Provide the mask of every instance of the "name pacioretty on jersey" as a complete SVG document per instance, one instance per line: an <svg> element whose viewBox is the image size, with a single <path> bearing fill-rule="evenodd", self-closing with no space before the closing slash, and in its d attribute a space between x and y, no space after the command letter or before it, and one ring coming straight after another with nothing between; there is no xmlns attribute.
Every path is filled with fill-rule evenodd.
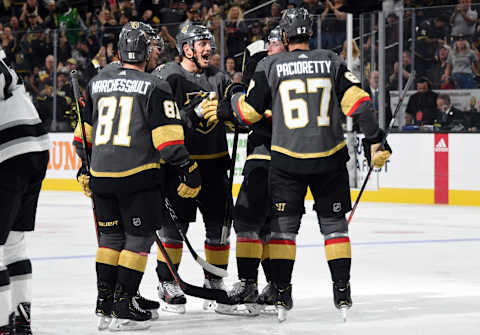
<svg viewBox="0 0 480 335"><path fill-rule="evenodd" d="M308 74L323 73L330 73L331 61L327 60L322 60L320 61L297 61L279 64L276 65L277 75L279 77Z"/></svg>

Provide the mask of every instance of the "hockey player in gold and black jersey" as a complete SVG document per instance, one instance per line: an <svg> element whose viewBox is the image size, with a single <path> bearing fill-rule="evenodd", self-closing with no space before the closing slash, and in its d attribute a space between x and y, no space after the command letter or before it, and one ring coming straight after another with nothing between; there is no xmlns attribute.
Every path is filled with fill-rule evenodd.
<svg viewBox="0 0 480 335"><path fill-rule="evenodd" d="M182 58L181 63L171 62L159 67L153 74L167 81L170 85L184 122L185 142L191 158L197 161L202 178L202 188L197 201L179 198L175 192L178 182L176 178L167 178L169 182L166 194L182 224L187 228L190 222L195 222L197 207L201 210L206 232L205 247L206 260L210 263L223 268L227 268L229 255L229 244L224 245L220 244L222 226L225 219L225 203L229 198L226 177L229 159L224 123L214 122L208 123L200 117L203 111L216 111L218 104L217 97L223 97L230 80L227 75L209 64L210 57L216 47L214 37L206 27L194 24L188 24L183 27L177 35L177 48ZM186 299L178 284L174 281L162 256L159 252L157 271L160 280L159 295L164 310L184 314ZM181 262L183 243L174 225L163 227L161 232L163 241L171 259L178 266ZM205 286L224 289L223 280L205 271ZM167 169L167 175L172 173Z"/></svg>
<svg viewBox="0 0 480 335"><path fill-rule="evenodd" d="M226 314L242 315L247 314L254 315L273 304L275 290L273 289L268 248L268 240L270 231L271 207L271 199L268 184L268 176L270 165L270 149L272 122L271 124L271 111L267 110L263 115L262 120L251 126L247 141L247 156L243 172L244 176L234 208L234 227L236 234L236 258L239 281L233 285L232 290L228 292L230 308L224 308L222 312ZM267 41L267 51L262 51L251 54L247 64L256 63L266 56L286 52L282 39L282 31L278 25L269 34ZM257 286L258 270L261 261L267 284L259 296ZM247 66L244 76L248 78L254 74L255 67ZM243 304L245 308L238 306Z"/></svg>
<svg viewBox="0 0 480 335"><path fill-rule="evenodd" d="M277 291L275 303L279 312L279 320L284 321L287 310L293 308L291 278L296 252L295 242L304 210L304 201L308 186L311 190L315 201L314 206L325 242L325 251L333 282L334 302L337 309L351 308L350 283L351 250L345 213L351 210L348 173L346 163L349 158L341 122L345 114L356 118L367 140L371 145L372 161L375 166L383 166L391 153L379 147L384 133L379 129L368 94L360 88L358 79L349 71L340 57L329 50L309 50L309 41L312 34L312 21L305 8L287 9L280 23L289 52L267 57L260 62L250 83L247 94L237 93L231 97L232 112L239 123L250 124L260 121L268 105L272 105L272 131L270 185L274 212L271 227L271 234L268 246L274 286ZM208 118L210 122L217 119L227 119L231 117L228 113L216 113Z"/></svg>
<svg viewBox="0 0 480 335"><path fill-rule="evenodd" d="M195 197L200 190L200 175L196 163L190 159L185 146L179 111L174 100L168 83L144 72L152 51L149 39L136 22L132 22L120 33L118 47L122 67L101 72L91 80L88 86L84 120L87 144L91 147L90 185L96 208L96 216L100 238L96 261L98 295L96 312L102 317L98 327L116 330L147 329L151 313L140 308L135 298L146 265L147 257L154 239L154 232L164 222L162 189L165 184L165 173L160 167L160 159L164 160L174 168L181 181L176 192L183 197ZM74 142L82 153L81 126L79 123L74 134ZM112 320L108 323L110 315Z"/></svg>

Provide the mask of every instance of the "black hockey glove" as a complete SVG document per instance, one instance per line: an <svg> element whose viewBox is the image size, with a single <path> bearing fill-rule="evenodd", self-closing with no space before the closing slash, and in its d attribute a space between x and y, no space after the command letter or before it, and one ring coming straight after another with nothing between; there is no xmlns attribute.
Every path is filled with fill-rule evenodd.
<svg viewBox="0 0 480 335"><path fill-rule="evenodd" d="M225 94L220 103L216 116L218 120L223 121L233 132L235 129L239 129L241 133L246 133L249 131L248 127L241 126L237 119L235 118L231 104L231 97L236 93L246 93L246 88L245 84L241 83L232 83L228 85L225 91Z"/></svg>
<svg viewBox="0 0 480 335"><path fill-rule="evenodd" d="M178 195L183 198L195 198L201 190L201 177L198 166L196 162L191 160L188 160L177 166L177 168L180 180L180 184L177 189Z"/></svg>
<svg viewBox="0 0 480 335"><path fill-rule="evenodd" d="M372 139L362 138L362 144L363 148L365 157L370 167L373 164L374 167L379 168L383 167L386 162L389 158L392 152L393 151L386 140L382 148L379 148L384 135L384 133L381 129L376 137Z"/></svg>
<svg viewBox="0 0 480 335"><path fill-rule="evenodd" d="M200 95L196 95L195 97L190 100L188 104L184 105L184 106L180 111L180 115L182 120L186 125L189 128L196 128L198 125L203 119L196 114L195 109L196 106L201 103L204 98Z"/></svg>

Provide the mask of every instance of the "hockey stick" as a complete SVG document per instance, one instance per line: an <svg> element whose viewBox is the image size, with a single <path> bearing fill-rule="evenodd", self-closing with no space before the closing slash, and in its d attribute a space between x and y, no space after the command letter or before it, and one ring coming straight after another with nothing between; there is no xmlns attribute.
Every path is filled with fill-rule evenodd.
<svg viewBox="0 0 480 335"><path fill-rule="evenodd" d="M214 300L220 302L220 303L228 301L228 297L226 292L222 290L218 289L214 289L195 286L185 282L181 279L170 258L166 249L161 241L160 235L157 229L155 233L156 242L162 254L166 261L166 263L174 279L179 285L183 292L188 295L209 300Z"/></svg>
<svg viewBox="0 0 480 335"><path fill-rule="evenodd" d="M235 170L235 166L239 134L239 130L237 126L235 126L232 153L228 183L228 194L225 205L225 219L222 228L221 238L220 242L222 245L226 245L229 237L232 223L233 219L232 211L233 203L233 197L232 192L233 186L233 182ZM243 53L242 68L242 78L245 70L246 49Z"/></svg>
<svg viewBox="0 0 480 335"><path fill-rule="evenodd" d="M387 137L391 130L395 121L395 119L399 111L403 101L410 87L413 82L415 75L415 71L412 71L401 95L393 115L389 125L387 129L385 130L384 135L380 144L380 148L382 148L386 141ZM350 223L358 205L361 197L365 189L366 185L373 170L373 164L369 168L366 178L365 178L359 193L356 199L353 207L351 211L348 219L347 224L351 224Z"/></svg>
<svg viewBox="0 0 480 335"><path fill-rule="evenodd" d="M84 126L79 103L80 96L80 92L78 80L78 72L75 70L71 70L71 76L72 84L76 106L78 121L80 125L82 131L81 132L82 145L85 152L85 159L83 162L88 172L90 171L90 158L88 150L87 138L86 137L85 126ZM97 243L99 246L100 238L96 215L95 205L94 201L93 196L90 197L91 201L93 214L94 217L95 229L97 239Z"/></svg>
<svg viewBox="0 0 480 335"><path fill-rule="evenodd" d="M172 222L176 227L178 232L185 243L195 261L202 266L202 268L211 273L217 276L222 277L228 277L228 272L224 269L220 268L209 263L202 258L196 253L182 228L177 216L168 198L165 198L164 204L167 211L168 211L170 218Z"/></svg>

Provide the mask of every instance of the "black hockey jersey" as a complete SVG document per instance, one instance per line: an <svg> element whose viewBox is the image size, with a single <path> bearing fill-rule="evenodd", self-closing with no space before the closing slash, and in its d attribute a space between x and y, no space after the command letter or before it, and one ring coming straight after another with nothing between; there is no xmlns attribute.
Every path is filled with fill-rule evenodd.
<svg viewBox="0 0 480 335"><path fill-rule="evenodd" d="M162 79L166 80L170 85L176 102L180 109L185 108L192 100L197 95L203 94L207 92L216 92L219 101L223 96L226 88L230 82L229 77L223 72L211 67L207 68L201 73L193 73L186 70L179 64L175 62L170 62L160 67L152 73ZM207 126L207 121L203 121L193 129L184 125L185 137L185 143L192 159L200 160L205 159L213 159L228 156L228 151L225 128L223 124L216 122Z"/></svg>
<svg viewBox="0 0 480 335"><path fill-rule="evenodd" d="M174 166L188 159L188 153L184 145L184 136L179 111L174 101L168 83L150 74L131 69L111 67L108 71L102 71L91 80L88 86L84 122L87 140L91 149L91 164L90 171L93 177L120 178L127 177L138 174L144 171L159 169L161 158ZM74 141L77 147L81 147L81 128L78 124L74 134Z"/></svg>
<svg viewBox="0 0 480 335"><path fill-rule="evenodd" d="M260 121L267 107L272 106L272 165L285 170L300 173L316 173L337 168L349 160L342 125L345 115L359 117L359 123L368 138L378 135L378 127L371 107L369 95L360 88L358 79L347 69L342 59L333 52L326 50L295 50L295 51L269 56L260 61L249 85L247 95L237 94L233 97L232 106L237 117L246 124Z"/></svg>

